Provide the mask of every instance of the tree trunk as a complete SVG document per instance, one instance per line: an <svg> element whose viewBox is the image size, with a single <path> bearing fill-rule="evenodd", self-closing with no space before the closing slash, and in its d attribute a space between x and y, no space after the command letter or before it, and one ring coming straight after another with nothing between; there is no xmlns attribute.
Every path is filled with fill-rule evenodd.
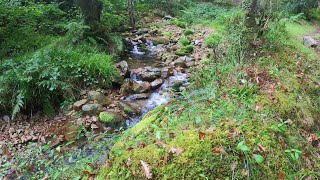
<svg viewBox="0 0 320 180"><path fill-rule="evenodd" d="M101 0L79 0L79 5L82 12L84 16L85 22L87 24L89 24L100 21L101 14L102 10L103 7L101 2L99 1Z"/></svg>
<svg viewBox="0 0 320 180"><path fill-rule="evenodd" d="M135 4L134 0L128 0L128 9L129 23L132 28L135 29L136 20L135 19Z"/></svg>

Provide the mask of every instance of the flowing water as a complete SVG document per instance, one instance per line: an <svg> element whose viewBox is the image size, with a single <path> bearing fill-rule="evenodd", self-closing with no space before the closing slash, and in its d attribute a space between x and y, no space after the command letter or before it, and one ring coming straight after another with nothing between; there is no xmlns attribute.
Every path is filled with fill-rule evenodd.
<svg viewBox="0 0 320 180"><path fill-rule="evenodd" d="M168 103L170 99L173 95L169 89L173 87L176 82L180 82L187 83L187 75L183 73L177 72L175 71L173 76L168 77L161 86L161 87L156 90L152 92L149 98L141 110L140 114L132 116L126 121L126 126L131 127L138 123L146 113L164 104ZM154 67L163 67L163 63L159 60L155 56L159 49L163 48L162 45L154 46L151 41L147 41L146 46L148 50L147 52L142 52L140 47L138 43L132 41L132 49L128 58L129 69L142 68L147 66ZM130 79L135 81L138 83L142 83L141 79L137 75L132 72ZM134 100L131 95L126 98L126 101L132 103L134 101L140 101L138 100Z"/></svg>

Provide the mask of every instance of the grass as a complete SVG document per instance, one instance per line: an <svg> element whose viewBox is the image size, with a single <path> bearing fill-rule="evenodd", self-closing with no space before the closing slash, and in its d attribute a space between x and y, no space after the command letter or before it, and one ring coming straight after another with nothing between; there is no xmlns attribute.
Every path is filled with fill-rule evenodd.
<svg viewBox="0 0 320 180"><path fill-rule="evenodd" d="M320 168L317 157L319 155L317 148L307 141L308 135L319 133L319 93L318 89L319 75L319 62L312 50L305 47L301 41L304 34L313 32L314 28L310 25L305 26L289 22L286 27L290 38L284 44L280 43L281 48L271 49L263 46L257 59L249 59L238 64L230 63L228 57L219 59L218 63L213 57L200 62L204 63L192 75L192 85L189 92L181 93L179 100L173 99L170 104L151 112L132 130L128 130L112 150L108 166L100 169L97 179L145 179L145 172L141 166L141 161L147 163L154 179L228 179L277 179L281 177L287 179L320 178ZM212 18L211 22L220 26L219 32L229 39L224 22L228 22L228 17L232 16L233 11L222 17L223 13L209 13L208 17L200 20L208 21ZM198 23L199 19L193 20L196 14L205 13L200 5L187 10L185 20L190 23ZM285 37L277 37L278 33L273 33L269 41L275 41ZM213 45L220 40L212 39ZM273 25L273 30L282 29ZM304 155L308 154L307 161Z"/></svg>

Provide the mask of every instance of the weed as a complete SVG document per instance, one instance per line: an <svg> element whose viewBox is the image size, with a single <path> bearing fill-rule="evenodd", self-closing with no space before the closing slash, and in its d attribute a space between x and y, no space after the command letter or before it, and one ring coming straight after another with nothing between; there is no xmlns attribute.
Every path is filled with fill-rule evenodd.
<svg viewBox="0 0 320 180"><path fill-rule="evenodd" d="M184 31L184 35L187 36L194 34L194 31L191 29L187 29Z"/></svg>
<svg viewBox="0 0 320 180"><path fill-rule="evenodd" d="M186 46L190 44L190 40L186 37L181 37L183 38L180 38L179 42L184 46Z"/></svg>

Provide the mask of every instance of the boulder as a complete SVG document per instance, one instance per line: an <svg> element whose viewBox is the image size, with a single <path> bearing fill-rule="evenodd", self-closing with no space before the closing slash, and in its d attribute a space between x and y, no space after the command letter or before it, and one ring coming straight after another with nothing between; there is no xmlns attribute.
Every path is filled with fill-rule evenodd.
<svg viewBox="0 0 320 180"><path fill-rule="evenodd" d="M187 57L185 56L181 57L180 57L174 61L174 66L179 66L183 68L188 67L186 65Z"/></svg>
<svg viewBox="0 0 320 180"><path fill-rule="evenodd" d="M145 34L149 32L149 30L145 28L141 28L143 29L139 29L136 33L138 35L140 35Z"/></svg>
<svg viewBox="0 0 320 180"><path fill-rule="evenodd" d="M133 81L131 79L127 78L127 80L126 78L120 89L120 93L123 95L129 95L131 93L132 85Z"/></svg>
<svg viewBox="0 0 320 180"><path fill-rule="evenodd" d="M305 45L309 47L316 48L318 44L317 42L313 37L309 36L306 36L303 38L304 44Z"/></svg>
<svg viewBox="0 0 320 180"><path fill-rule="evenodd" d="M83 105L87 103L89 101L87 99L84 99L80 100L74 103L73 106L76 110L80 109Z"/></svg>
<svg viewBox="0 0 320 180"><path fill-rule="evenodd" d="M125 113L129 115L138 114L139 112L135 109L130 106L130 105L125 102L120 102L119 105L120 109L122 109Z"/></svg>
<svg viewBox="0 0 320 180"><path fill-rule="evenodd" d="M103 112L103 106L100 104L86 104L82 106L82 110L84 114L89 115L95 115L101 112L102 110Z"/></svg>
<svg viewBox="0 0 320 180"><path fill-rule="evenodd" d="M122 61L116 64L116 68L117 68L121 76L125 77L129 75L129 66L127 62L126 61Z"/></svg>
<svg viewBox="0 0 320 180"><path fill-rule="evenodd" d="M162 68L161 71L161 77L165 79L166 78L173 75L174 73L173 68L171 67L164 67L166 68Z"/></svg>
<svg viewBox="0 0 320 180"><path fill-rule="evenodd" d="M163 44L164 45L168 45L170 43L170 39L164 36L158 36L156 37L151 37L150 40L153 41L154 45Z"/></svg>
<svg viewBox="0 0 320 180"><path fill-rule="evenodd" d="M132 88L132 93L142 93L146 92L150 90L150 86L151 87L149 82L144 82L146 81L142 82L139 82L133 81Z"/></svg>
<svg viewBox="0 0 320 180"><path fill-rule="evenodd" d="M100 112L99 116L99 120L106 125L106 126L111 127L114 129L116 129L124 126L125 124L125 119L121 116L115 113L111 112L110 112L104 111L106 112Z"/></svg>
<svg viewBox="0 0 320 180"><path fill-rule="evenodd" d="M141 79L141 80L151 82L160 77L161 75L161 69L153 67L148 66L146 67L141 71L137 74Z"/></svg>
<svg viewBox="0 0 320 180"><path fill-rule="evenodd" d="M154 80L154 81L150 83L152 91L153 90L158 89L160 86L161 88L162 83L163 85L163 80L161 79L158 79Z"/></svg>
<svg viewBox="0 0 320 180"><path fill-rule="evenodd" d="M94 91L89 91L88 94L88 100L91 101L92 101L97 104L101 104L103 106L107 106L111 104L111 102L108 97L101 93L102 92Z"/></svg>

